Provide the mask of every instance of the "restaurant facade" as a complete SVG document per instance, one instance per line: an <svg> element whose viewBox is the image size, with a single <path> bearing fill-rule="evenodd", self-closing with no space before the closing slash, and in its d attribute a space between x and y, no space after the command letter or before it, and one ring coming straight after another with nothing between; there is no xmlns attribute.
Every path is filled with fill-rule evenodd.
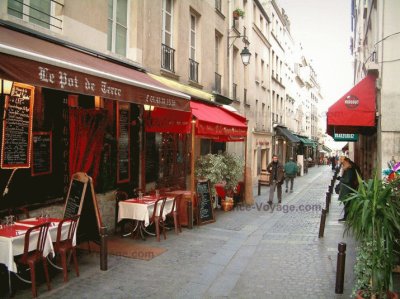
<svg viewBox="0 0 400 299"><path fill-rule="evenodd" d="M0 105L5 118L2 124L2 164L0 185L4 192L0 207L3 211L17 207L38 208L45 206L57 214L61 213L72 173L87 172L93 179L104 225L110 228L114 226L115 190L123 190L132 195L135 189L148 190L158 188L187 190L191 192L189 200L193 200L194 188L193 166L195 157L201 154L201 140L209 140L214 144L219 144L225 151L225 142L246 142L247 130L246 119L238 114L209 101L191 99L189 95L168 87L137 67L87 49L46 36L4 25L0 27L0 77L4 83L13 82L10 94L3 93ZM14 123L24 111L25 118L19 127Z"/></svg>

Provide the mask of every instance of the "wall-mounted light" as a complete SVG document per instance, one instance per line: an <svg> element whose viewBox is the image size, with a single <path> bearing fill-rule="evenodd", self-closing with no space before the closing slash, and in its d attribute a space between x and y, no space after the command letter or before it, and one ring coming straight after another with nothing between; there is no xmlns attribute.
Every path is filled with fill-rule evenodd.
<svg viewBox="0 0 400 299"><path fill-rule="evenodd" d="M6 80L0 79L0 94L3 95L9 95L11 94L12 84L13 86L13 81Z"/></svg>
<svg viewBox="0 0 400 299"><path fill-rule="evenodd" d="M248 40L245 31L243 35L240 35L228 36L228 41L230 38L234 38L233 42L229 45L228 49L232 46L236 39L242 37L245 44L245 45L240 54L242 61L243 65L246 66L250 63L251 53L247 47L250 44Z"/></svg>
<svg viewBox="0 0 400 299"><path fill-rule="evenodd" d="M145 104L144 106L144 110L147 111L153 111L154 110L154 106Z"/></svg>
<svg viewBox="0 0 400 299"><path fill-rule="evenodd" d="M103 109L104 107L104 100L103 98L99 96L95 96L95 108L98 109Z"/></svg>

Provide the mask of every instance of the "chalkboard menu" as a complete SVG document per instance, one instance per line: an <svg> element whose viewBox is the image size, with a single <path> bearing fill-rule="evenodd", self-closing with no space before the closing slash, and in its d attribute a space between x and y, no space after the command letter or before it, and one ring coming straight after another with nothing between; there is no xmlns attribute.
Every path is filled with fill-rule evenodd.
<svg viewBox="0 0 400 299"><path fill-rule="evenodd" d="M130 109L129 104L122 103L118 103L117 115L118 113L117 122L118 149L117 168L117 183L122 183L130 181Z"/></svg>
<svg viewBox="0 0 400 299"><path fill-rule="evenodd" d="M87 185L87 182L83 182L76 179L72 179L70 183L70 187L67 196L64 212L64 218L67 218L80 214L82 202L83 201Z"/></svg>
<svg viewBox="0 0 400 299"><path fill-rule="evenodd" d="M48 174L52 172L52 132L33 132L32 137L32 160L31 175L34 176Z"/></svg>
<svg viewBox="0 0 400 299"><path fill-rule="evenodd" d="M210 183L207 179L207 181L198 181L196 185L196 189L198 201L198 214L199 224L207 223L215 221L211 197Z"/></svg>
<svg viewBox="0 0 400 299"><path fill-rule="evenodd" d="M92 179L86 173L80 172L74 174L71 178L70 184L66 199L64 210L64 219L79 214L80 216L77 232L78 243L89 240L96 241L100 240L99 232L102 225L101 217L99 212Z"/></svg>
<svg viewBox="0 0 400 299"><path fill-rule="evenodd" d="M24 84L18 83L14 83L10 96L6 96L5 103L5 115L3 121L1 161L1 168L5 169L18 168L29 168L31 155L30 154L31 134L32 128L32 114L34 98L34 87Z"/></svg>

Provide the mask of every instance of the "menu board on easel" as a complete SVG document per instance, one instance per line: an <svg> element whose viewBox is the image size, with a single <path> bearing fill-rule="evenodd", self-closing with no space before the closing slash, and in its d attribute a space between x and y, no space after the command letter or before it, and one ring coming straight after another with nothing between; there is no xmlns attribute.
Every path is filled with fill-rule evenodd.
<svg viewBox="0 0 400 299"><path fill-rule="evenodd" d="M2 169L25 168L30 168L30 158L31 160L30 150L32 127L32 115L34 99L34 87L32 86L14 82L10 96L6 96L5 101L5 105L3 121L1 157L0 165Z"/></svg>
<svg viewBox="0 0 400 299"><path fill-rule="evenodd" d="M79 224L77 230L78 243L90 240L95 241L99 241L100 239L99 231L102 224L101 218L95 195L92 178L85 173L79 172L74 174L71 178L70 184L67 195L64 210L64 218L68 218L76 215L80 215Z"/></svg>
<svg viewBox="0 0 400 299"><path fill-rule="evenodd" d="M52 173L52 132L33 132L32 137L32 158L31 175L34 176L43 175Z"/></svg>
<svg viewBox="0 0 400 299"><path fill-rule="evenodd" d="M208 180L201 180L203 181L198 180L196 186L196 190L198 201L197 206L198 204L198 216L199 224L203 224L213 222L215 222L215 220L212 201L211 196L210 181Z"/></svg>
<svg viewBox="0 0 400 299"><path fill-rule="evenodd" d="M117 144L118 148L117 155L117 183L124 183L130 181L130 131L130 105L127 103L123 103L117 102Z"/></svg>

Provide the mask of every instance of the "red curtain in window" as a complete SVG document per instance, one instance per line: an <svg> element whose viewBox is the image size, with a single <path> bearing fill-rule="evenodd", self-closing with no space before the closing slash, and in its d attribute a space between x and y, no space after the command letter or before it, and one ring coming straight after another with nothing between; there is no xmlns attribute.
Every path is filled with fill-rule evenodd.
<svg viewBox="0 0 400 299"><path fill-rule="evenodd" d="M99 171L100 160L103 144L106 122L106 115L105 111L89 109L70 108L69 113L70 138L69 161L69 173L71 175L77 172L85 172L92 177L95 184Z"/></svg>

